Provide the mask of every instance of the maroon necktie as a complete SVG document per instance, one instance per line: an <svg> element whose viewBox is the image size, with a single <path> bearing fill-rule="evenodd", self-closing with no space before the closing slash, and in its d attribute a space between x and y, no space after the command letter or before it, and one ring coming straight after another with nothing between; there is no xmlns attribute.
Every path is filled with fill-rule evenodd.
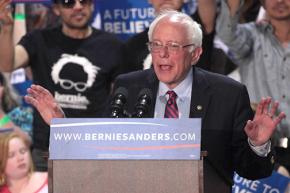
<svg viewBox="0 0 290 193"><path fill-rule="evenodd" d="M169 98L166 104L164 118L178 118L179 116L178 109L176 101L177 96L175 92L173 91L167 91L166 95L167 93L169 96Z"/></svg>

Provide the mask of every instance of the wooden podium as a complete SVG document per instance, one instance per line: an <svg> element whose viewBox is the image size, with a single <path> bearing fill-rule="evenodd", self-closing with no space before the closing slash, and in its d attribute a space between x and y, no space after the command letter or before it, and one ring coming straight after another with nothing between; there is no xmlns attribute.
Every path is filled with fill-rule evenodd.
<svg viewBox="0 0 290 193"><path fill-rule="evenodd" d="M155 159L137 159L133 160L119 159L106 159L102 160L90 159L84 159L80 158L76 159L52 159L48 161L49 183L49 193L203 193L204 188L203 177L203 158L207 154L204 152L200 152L201 159L194 160L188 159L176 159L161 160ZM54 147L62 149L63 145L58 144ZM67 153L64 149L64 154Z"/></svg>
<svg viewBox="0 0 290 193"><path fill-rule="evenodd" d="M187 160L169 160L171 161L163 160L105 160L101 161L97 160L49 160L49 193L203 193L203 160L195 160L191 161Z"/></svg>

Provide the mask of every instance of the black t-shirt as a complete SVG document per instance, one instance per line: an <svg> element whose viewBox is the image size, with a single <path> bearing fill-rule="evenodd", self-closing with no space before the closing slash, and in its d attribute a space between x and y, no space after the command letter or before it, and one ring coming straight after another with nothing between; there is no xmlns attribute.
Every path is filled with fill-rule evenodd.
<svg viewBox="0 0 290 193"><path fill-rule="evenodd" d="M114 35L95 29L89 37L84 39L74 39L66 36L61 32L61 27L51 29L37 30L28 34L21 39L20 44L27 50L29 57L29 65L31 66L35 85L38 84L49 90L54 96L63 109L67 117L102 117L110 90L111 84L116 76L121 73L122 57L122 43ZM47 150L49 142L49 128L44 122L37 111L35 110L34 114L33 133L33 145L37 148Z"/></svg>

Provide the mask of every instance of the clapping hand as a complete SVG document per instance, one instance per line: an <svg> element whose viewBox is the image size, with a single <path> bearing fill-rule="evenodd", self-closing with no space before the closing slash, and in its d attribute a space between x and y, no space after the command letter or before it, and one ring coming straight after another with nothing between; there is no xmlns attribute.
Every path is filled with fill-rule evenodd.
<svg viewBox="0 0 290 193"><path fill-rule="evenodd" d="M59 105L55 100L51 93L46 89L41 86L37 85L31 85L31 87L27 89L27 93L29 94L24 97L26 102L33 105L38 111L44 120L49 126L50 123L52 118L62 118L65 116L64 113Z"/></svg>

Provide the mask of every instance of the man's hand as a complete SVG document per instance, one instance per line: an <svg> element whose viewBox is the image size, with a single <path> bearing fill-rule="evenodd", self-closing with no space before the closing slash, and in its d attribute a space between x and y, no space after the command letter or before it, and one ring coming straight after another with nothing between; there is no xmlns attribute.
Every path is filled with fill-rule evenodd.
<svg viewBox="0 0 290 193"><path fill-rule="evenodd" d="M50 125L51 119L54 118L62 118L64 117L64 113L59 105L55 100L51 93L46 89L41 86L37 85L31 85L31 87L27 89L27 93L29 94L24 97L26 102L33 105L38 111L44 120L48 125Z"/></svg>
<svg viewBox="0 0 290 193"><path fill-rule="evenodd" d="M11 7L10 6L11 0L0 0L0 21L1 27L7 26L11 26L12 28L13 24L13 19L11 11Z"/></svg>
<svg viewBox="0 0 290 193"><path fill-rule="evenodd" d="M271 98L269 97L267 98L263 98L258 105L256 111L253 121L249 120L248 121L244 129L251 142L254 146L259 146L264 144L268 141L269 141L277 126L281 121L282 119L286 117L285 113L281 112L278 116L274 116L280 103L276 102L274 102L271 106Z"/></svg>

